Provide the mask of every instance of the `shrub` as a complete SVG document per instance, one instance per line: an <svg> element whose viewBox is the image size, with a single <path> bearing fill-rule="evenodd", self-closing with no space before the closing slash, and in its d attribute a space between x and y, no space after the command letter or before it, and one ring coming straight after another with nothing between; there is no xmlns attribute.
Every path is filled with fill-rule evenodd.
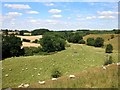
<svg viewBox="0 0 120 90"><path fill-rule="evenodd" d="M49 52L60 51L65 49L65 44L66 44L64 39L61 38L57 36L55 36L51 34L52 35L44 35L42 39L40 39L40 43L44 52Z"/></svg>
<svg viewBox="0 0 120 90"><path fill-rule="evenodd" d="M87 45L92 46L94 46L95 42L94 38L88 38L87 41Z"/></svg>
<svg viewBox="0 0 120 90"><path fill-rule="evenodd" d="M53 78L57 78L61 76L62 75L58 68L54 68L52 71L51 77Z"/></svg>
<svg viewBox="0 0 120 90"><path fill-rule="evenodd" d="M111 44L107 44L105 51L107 53L112 53L113 47Z"/></svg>
<svg viewBox="0 0 120 90"><path fill-rule="evenodd" d="M111 36L111 39L115 38L114 37L113 33Z"/></svg>
<svg viewBox="0 0 120 90"><path fill-rule="evenodd" d="M85 44L85 42L82 38L81 41L80 39L78 43L81 44Z"/></svg>
<svg viewBox="0 0 120 90"><path fill-rule="evenodd" d="M109 56L109 60L107 57L107 59L104 63L104 65L112 64L113 63L112 56Z"/></svg>
<svg viewBox="0 0 120 90"><path fill-rule="evenodd" d="M97 47L102 47L104 44L104 39L100 37L98 37L95 39L95 43L94 46Z"/></svg>
<svg viewBox="0 0 120 90"><path fill-rule="evenodd" d="M38 43L38 40L36 38L33 42L32 40L32 43Z"/></svg>

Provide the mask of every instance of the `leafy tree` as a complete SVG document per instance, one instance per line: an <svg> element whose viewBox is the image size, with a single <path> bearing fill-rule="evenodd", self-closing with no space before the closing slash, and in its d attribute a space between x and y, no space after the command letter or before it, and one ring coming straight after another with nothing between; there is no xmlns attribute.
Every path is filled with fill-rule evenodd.
<svg viewBox="0 0 120 90"><path fill-rule="evenodd" d="M36 29L31 32L33 36L34 35L42 35L46 32L50 32L49 31L48 29Z"/></svg>
<svg viewBox="0 0 120 90"><path fill-rule="evenodd" d="M85 44L85 41L82 39L77 43L81 44Z"/></svg>
<svg viewBox="0 0 120 90"><path fill-rule="evenodd" d="M59 37L55 36L51 34L52 35L43 35L43 37L44 38L40 39L40 43L42 47L43 51L48 52L60 51L65 49L65 40Z"/></svg>
<svg viewBox="0 0 120 90"><path fill-rule="evenodd" d="M107 53L112 53L113 47L111 44L107 44L105 51Z"/></svg>
<svg viewBox="0 0 120 90"><path fill-rule="evenodd" d="M104 63L104 65L112 64L113 63L112 56L109 56L109 59L108 57Z"/></svg>
<svg viewBox="0 0 120 90"><path fill-rule="evenodd" d="M87 45L92 46L94 46L95 42L94 38L88 38L87 41Z"/></svg>
<svg viewBox="0 0 120 90"><path fill-rule="evenodd" d="M2 57L3 59L9 57L15 56L19 56L24 54L24 49L21 49L22 43L21 39L17 37L13 36L15 35L10 35L8 36L2 36Z"/></svg>
<svg viewBox="0 0 120 90"><path fill-rule="evenodd" d="M100 37L98 37L95 39L95 43L94 46L97 47L102 47L104 44L104 39Z"/></svg>

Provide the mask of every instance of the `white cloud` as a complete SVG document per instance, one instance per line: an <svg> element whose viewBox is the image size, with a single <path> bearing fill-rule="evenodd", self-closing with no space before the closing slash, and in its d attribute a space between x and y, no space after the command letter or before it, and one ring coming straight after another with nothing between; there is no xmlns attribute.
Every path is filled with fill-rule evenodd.
<svg viewBox="0 0 120 90"><path fill-rule="evenodd" d="M97 17L95 16L88 16L90 17L86 17L86 19L95 19Z"/></svg>
<svg viewBox="0 0 120 90"><path fill-rule="evenodd" d="M97 11L98 14L103 15L113 15L118 14L118 12L110 11Z"/></svg>
<svg viewBox="0 0 120 90"><path fill-rule="evenodd" d="M12 17L17 16L21 16L22 14L23 13L15 12L9 12L7 13L6 14L6 15Z"/></svg>
<svg viewBox="0 0 120 90"><path fill-rule="evenodd" d="M52 15L53 18L61 18L62 16L63 15L59 15L55 14L57 15Z"/></svg>
<svg viewBox="0 0 120 90"><path fill-rule="evenodd" d="M103 19L114 19L116 17L114 16L98 16L98 18Z"/></svg>
<svg viewBox="0 0 120 90"><path fill-rule="evenodd" d="M60 13L62 11L58 9L51 9L47 12L55 14L56 13Z"/></svg>
<svg viewBox="0 0 120 90"><path fill-rule="evenodd" d="M37 11L28 11L25 13L32 14L39 14L39 12Z"/></svg>
<svg viewBox="0 0 120 90"><path fill-rule="evenodd" d="M5 7L15 9L30 9L31 7L29 5L21 4L4 4Z"/></svg>
<svg viewBox="0 0 120 90"><path fill-rule="evenodd" d="M46 3L45 6L54 6L56 4L50 3Z"/></svg>

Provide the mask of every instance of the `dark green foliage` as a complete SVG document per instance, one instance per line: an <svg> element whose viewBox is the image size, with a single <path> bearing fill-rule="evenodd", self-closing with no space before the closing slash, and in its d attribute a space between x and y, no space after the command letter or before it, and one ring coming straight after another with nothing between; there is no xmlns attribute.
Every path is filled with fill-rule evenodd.
<svg viewBox="0 0 120 90"><path fill-rule="evenodd" d="M31 41L27 39L23 39L23 42L29 42Z"/></svg>
<svg viewBox="0 0 120 90"><path fill-rule="evenodd" d="M43 37L44 38L40 39L40 43L42 47L43 51L48 52L60 51L65 49L65 40L57 36L50 34L52 35L43 35Z"/></svg>
<svg viewBox="0 0 120 90"><path fill-rule="evenodd" d="M68 38L68 42L77 43L82 39L84 38L78 33L70 33Z"/></svg>
<svg viewBox="0 0 120 90"><path fill-rule="evenodd" d="M58 68L54 68L52 71L51 77L53 78L57 78L61 76L62 74Z"/></svg>
<svg viewBox="0 0 120 90"><path fill-rule="evenodd" d="M94 46L97 47L102 47L104 44L104 39L100 37L98 37L95 39L95 43Z"/></svg>
<svg viewBox="0 0 120 90"><path fill-rule="evenodd" d="M45 54L40 47L24 47L25 54L23 55L28 56L36 55L41 54L39 55L44 54Z"/></svg>
<svg viewBox="0 0 120 90"><path fill-rule="evenodd" d="M92 46L94 46L95 42L94 38L88 38L87 41L87 45Z"/></svg>
<svg viewBox="0 0 120 90"><path fill-rule="evenodd" d="M113 63L112 56L109 56L109 59L108 57L104 63L104 65L112 64Z"/></svg>
<svg viewBox="0 0 120 90"><path fill-rule="evenodd" d="M24 34L24 32L23 31L19 31L19 35L23 36Z"/></svg>
<svg viewBox="0 0 120 90"><path fill-rule="evenodd" d="M105 51L107 53L112 53L113 47L111 44L107 44Z"/></svg>
<svg viewBox="0 0 120 90"><path fill-rule="evenodd" d="M85 41L82 39L77 43L81 44L85 44Z"/></svg>
<svg viewBox="0 0 120 90"><path fill-rule="evenodd" d="M46 32L50 32L49 31L48 29L36 29L32 31L31 34L34 35L42 35Z"/></svg>
<svg viewBox="0 0 120 90"><path fill-rule="evenodd" d="M111 36L111 39L115 38L114 37L113 33Z"/></svg>
<svg viewBox="0 0 120 90"><path fill-rule="evenodd" d="M15 35L10 35L8 36L2 36L2 57L3 59L9 57L15 56L19 56L24 54L24 49L21 49L22 43L21 39L17 37L13 36Z"/></svg>

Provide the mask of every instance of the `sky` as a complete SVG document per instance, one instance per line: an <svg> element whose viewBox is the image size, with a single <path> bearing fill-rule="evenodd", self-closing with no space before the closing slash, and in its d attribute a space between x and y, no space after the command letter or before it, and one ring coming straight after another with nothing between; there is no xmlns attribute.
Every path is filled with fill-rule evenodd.
<svg viewBox="0 0 120 90"><path fill-rule="evenodd" d="M0 17L2 20L2 29L11 29L16 30L14 29L21 30L29 30L29 31L40 28L45 28L51 30L75 30L82 29L101 30L107 30L114 29L118 28L118 3L116 2L2 2L2 13L0 16Z"/></svg>

